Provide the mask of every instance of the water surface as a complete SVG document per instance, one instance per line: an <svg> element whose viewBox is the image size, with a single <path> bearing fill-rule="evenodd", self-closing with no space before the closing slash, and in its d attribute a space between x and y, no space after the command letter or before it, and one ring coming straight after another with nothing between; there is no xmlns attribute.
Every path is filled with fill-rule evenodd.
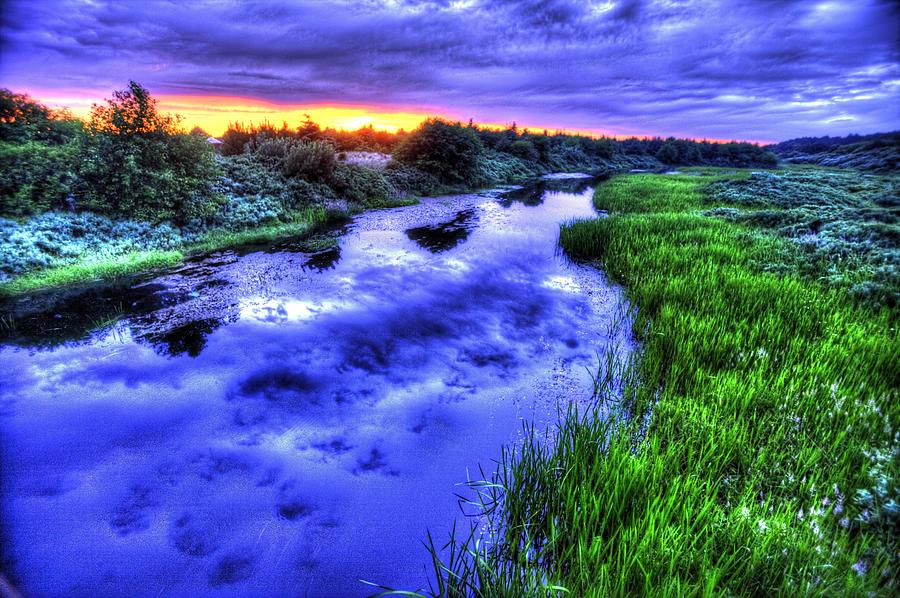
<svg viewBox="0 0 900 598"><path fill-rule="evenodd" d="M501 446L520 437L522 421L554 422L559 408L588 396L597 354L619 340L606 336L620 297L596 269L570 263L557 250L558 223L573 217L593 217L590 182L562 180L514 191L423 200L421 205L362 214L348 225L338 247L311 255L286 242L271 248L215 253L141 284L80 292L59 300L33 299L6 306L16 319L0 350L0 459L2 568L27 596L352 596L372 593L359 579L416 589L424 584L427 556L421 543L427 529L441 541L458 515L457 485L499 456Z"/></svg>

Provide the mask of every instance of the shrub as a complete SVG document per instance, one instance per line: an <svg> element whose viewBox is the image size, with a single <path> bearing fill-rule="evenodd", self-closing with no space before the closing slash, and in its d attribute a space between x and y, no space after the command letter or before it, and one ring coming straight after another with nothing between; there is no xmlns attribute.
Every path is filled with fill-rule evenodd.
<svg viewBox="0 0 900 598"><path fill-rule="evenodd" d="M470 185L478 182L477 159L484 149L481 141L473 128L465 127L458 123L452 124L435 118L424 122L403 141L394 151L394 158L403 164L410 165L434 175L443 183L453 185Z"/></svg>
<svg viewBox="0 0 900 598"><path fill-rule="evenodd" d="M16 94L6 89L0 89L0 141L15 143L24 143L30 141L35 141L52 144L64 144L77 137L81 130L81 122L73 117L65 110L55 111L23 94Z"/></svg>
<svg viewBox="0 0 900 598"><path fill-rule="evenodd" d="M397 194L385 176L379 171L359 165L340 163L334 170L332 180L332 186L339 195L349 200L368 206L380 205Z"/></svg>
<svg viewBox="0 0 900 598"><path fill-rule="evenodd" d="M149 223L130 220L113 220L107 217L90 213L67 213L50 211L22 223L0 218L0 279L45 267L69 264L82 259L117 255L133 251L172 250L180 246L183 240L180 231L167 224L153 225Z"/></svg>
<svg viewBox="0 0 900 598"><path fill-rule="evenodd" d="M536 161L540 158L539 153L532 142L524 139L520 139L511 143L506 151L510 154L525 161Z"/></svg>
<svg viewBox="0 0 900 598"><path fill-rule="evenodd" d="M433 195L440 192L443 186L436 176L414 167L404 165L392 160L385 169L384 175L393 189L400 195Z"/></svg>
<svg viewBox="0 0 900 598"><path fill-rule="evenodd" d="M0 216L18 218L45 211L54 208L63 208L72 189L75 179L77 145L73 143L61 145L51 145L34 141L17 144L0 141Z"/></svg>
<svg viewBox="0 0 900 598"><path fill-rule="evenodd" d="M321 203L335 194L323 183L312 183L302 179L287 179L279 171L273 171L262 162L256 153L247 153L237 156L225 158L221 163L225 176L218 181L215 186L216 191L223 194L231 194L241 196L259 195L272 197L280 203L284 210L295 210Z"/></svg>
<svg viewBox="0 0 900 598"><path fill-rule="evenodd" d="M533 176L540 170L533 164L529 164L519 158L507 153L488 150L479 156L477 163L478 179L487 184L512 182Z"/></svg>
<svg viewBox="0 0 900 598"><path fill-rule="evenodd" d="M292 144L289 150L285 153L281 169L283 175L290 178L301 178L313 182L324 182L330 180L334 172L337 161L334 147L331 143L324 141L300 141Z"/></svg>

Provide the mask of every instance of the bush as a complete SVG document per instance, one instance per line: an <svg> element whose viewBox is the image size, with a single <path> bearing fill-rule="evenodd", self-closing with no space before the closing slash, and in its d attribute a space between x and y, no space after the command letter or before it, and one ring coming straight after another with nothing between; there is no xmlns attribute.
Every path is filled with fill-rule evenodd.
<svg viewBox="0 0 900 598"><path fill-rule="evenodd" d="M332 187L340 196L368 207L382 204L397 193L392 187L387 178L379 171L359 165L341 163L335 168L332 179Z"/></svg>
<svg viewBox="0 0 900 598"><path fill-rule="evenodd" d="M17 144L0 141L0 216L18 218L46 211L52 208L63 208L75 182L77 144L73 143L62 145L51 145L34 141Z"/></svg>
<svg viewBox="0 0 900 598"><path fill-rule="evenodd" d="M443 186L436 176L411 166L406 166L394 161L388 163L384 171L384 175L393 189L400 195L433 195L439 193Z"/></svg>
<svg viewBox="0 0 900 598"><path fill-rule="evenodd" d="M540 158L539 153L532 142L524 139L520 139L511 143L506 151L512 155L523 160L535 162Z"/></svg>
<svg viewBox="0 0 900 598"><path fill-rule="evenodd" d="M180 231L167 224L153 225L149 223L130 220L113 220L107 217L90 213L64 213L51 211L21 223L0 218L0 279L41 268L73 263L81 259L117 255L131 251L171 250L179 247L183 241Z"/></svg>
<svg viewBox="0 0 900 598"><path fill-rule="evenodd" d="M488 150L479 156L477 164L478 178L486 184L515 182L533 176L538 173L538 168L533 164L529 164L519 158L507 153Z"/></svg>
<svg viewBox="0 0 900 598"><path fill-rule="evenodd" d="M277 200L285 210L296 210L321 203L335 194L323 183L311 183L302 179L286 179L279 170L274 171L263 163L256 153L248 153L233 157L225 158L221 163L225 176L216 183L215 190L220 193L242 196L258 195L271 197Z"/></svg>
<svg viewBox="0 0 900 598"><path fill-rule="evenodd" d="M395 150L393 156L397 161L435 175L443 183L453 185L472 185L478 183L477 161L484 148L474 129L436 119L432 119L424 122L403 141Z"/></svg>
<svg viewBox="0 0 900 598"><path fill-rule="evenodd" d="M64 144L74 139L81 131L82 123L65 110L55 111L23 94L16 94L6 89L0 89L0 141L15 143L25 143L31 141L36 141L53 145Z"/></svg>
<svg viewBox="0 0 900 598"><path fill-rule="evenodd" d="M334 172L337 163L335 149L331 143L324 141L301 141L293 143L284 155L281 171L284 176L291 178L299 178L314 182L324 182L330 180Z"/></svg>

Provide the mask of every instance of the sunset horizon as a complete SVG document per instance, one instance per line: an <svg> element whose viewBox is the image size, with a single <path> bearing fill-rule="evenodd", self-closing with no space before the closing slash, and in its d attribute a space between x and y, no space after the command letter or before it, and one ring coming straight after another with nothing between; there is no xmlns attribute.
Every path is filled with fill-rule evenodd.
<svg viewBox="0 0 900 598"><path fill-rule="evenodd" d="M596 138L606 137L620 140L632 138L645 139L671 137L716 143L743 142L765 145L779 142L785 139L752 139L739 136L728 138L695 137L679 132L619 132L597 128L568 128L545 123L528 123L512 118L499 122L480 120L473 116L464 116L450 109L423 109L415 107L384 107L326 102L319 104L303 104L283 103L249 96L172 94L160 93L153 95L161 112L181 116L181 126L187 130L198 127L215 137L221 136L232 124L251 125L271 124L279 128L283 122L294 128L308 117L320 126L341 131L350 131L369 126L376 130L393 133L413 130L426 120L436 118L450 122L472 123L478 127L499 130L506 129L514 125L520 130L589 136ZM93 92L87 91L55 93L42 90L16 89L12 87L11 92L25 94L56 110L67 110L77 118L88 119L92 105L104 103L114 90Z"/></svg>

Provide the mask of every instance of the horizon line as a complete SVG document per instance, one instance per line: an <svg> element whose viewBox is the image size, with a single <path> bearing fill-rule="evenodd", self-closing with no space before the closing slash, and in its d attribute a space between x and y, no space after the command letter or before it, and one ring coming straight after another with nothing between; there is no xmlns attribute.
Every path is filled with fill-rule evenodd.
<svg viewBox="0 0 900 598"><path fill-rule="evenodd" d="M505 130L514 125L521 131L584 136L592 138L610 138L615 140L669 138L721 144L736 142L764 146L778 142L771 140L753 140L734 137L728 139L657 133L616 133L607 129L551 126L512 119L503 123L473 117L463 118L449 110L435 107L391 106L334 101L305 103L288 103L244 95L151 93L160 111L181 116L181 123L189 129L197 126L215 137L221 136L231 124L295 123L299 124L307 116L323 128L349 132L370 126L375 130L393 133L413 130L426 120L436 118L450 122L469 123L488 130ZM103 104L107 97L98 98L95 90L78 89L58 94L52 91L31 88L21 92L54 109L65 109L81 119L88 118L92 104Z"/></svg>

